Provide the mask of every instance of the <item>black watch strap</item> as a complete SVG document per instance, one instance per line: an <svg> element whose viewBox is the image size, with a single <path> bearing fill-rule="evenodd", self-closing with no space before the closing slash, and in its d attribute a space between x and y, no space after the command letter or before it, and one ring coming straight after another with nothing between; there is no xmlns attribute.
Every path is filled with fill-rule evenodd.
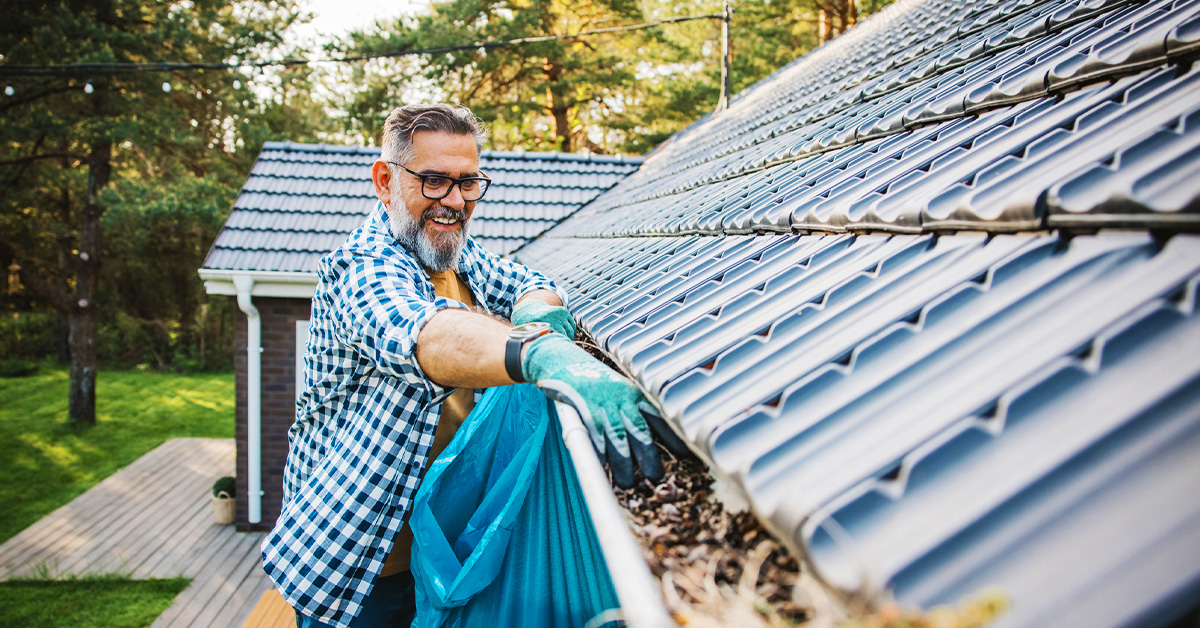
<svg viewBox="0 0 1200 628"><path fill-rule="evenodd" d="M508 376L515 382L524 384L525 380L522 370L521 359L521 351L526 339L520 338L509 337L506 342L506 346L504 362Z"/></svg>

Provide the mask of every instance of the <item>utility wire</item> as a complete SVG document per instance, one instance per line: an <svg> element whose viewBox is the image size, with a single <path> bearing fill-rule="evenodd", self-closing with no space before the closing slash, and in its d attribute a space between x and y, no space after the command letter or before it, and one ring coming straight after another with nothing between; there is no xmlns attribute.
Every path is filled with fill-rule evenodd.
<svg viewBox="0 0 1200 628"><path fill-rule="evenodd" d="M350 63L374 59L430 54L441 54L455 51L485 49L541 42L575 39L586 36L643 29L666 24L706 19L726 20L725 14L706 15L666 18L639 24L590 30L572 34L530 37L501 41L492 41L432 48L403 50L324 59L286 59L270 61L227 63L183 63L161 62L50 64L45 65L27 64L0 64L0 76L71 76L139 73L144 72L169 72L199 70L260 69L268 67L290 67L300 65L330 63Z"/></svg>

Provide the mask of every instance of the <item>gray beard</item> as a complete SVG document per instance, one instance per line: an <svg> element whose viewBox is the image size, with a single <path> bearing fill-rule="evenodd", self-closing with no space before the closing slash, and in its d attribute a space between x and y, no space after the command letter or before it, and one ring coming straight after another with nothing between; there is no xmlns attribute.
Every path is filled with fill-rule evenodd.
<svg viewBox="0 0 1200 628"><path fill-rule="evenodd" d="M465 211L457 211L438 204L425 211L420 220L415 219L402 203L400 207L393 211L389 205L387 213L392 233L405 248L416 255L421 263L431 271L440 272L455 269L466 240L468 223ZM460 228L457 232L438 235L435 242L425 233L424 224L435 217L454 218L460 221Z"/></svg>

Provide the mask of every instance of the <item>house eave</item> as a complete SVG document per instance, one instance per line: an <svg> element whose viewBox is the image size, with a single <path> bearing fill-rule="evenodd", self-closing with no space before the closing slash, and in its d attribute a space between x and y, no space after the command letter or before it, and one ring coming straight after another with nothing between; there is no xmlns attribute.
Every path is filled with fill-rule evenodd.
<svg viewBox="0 0 1200 628"><path fill-rule="evenodd" d="M251 297L300 298L312 298L317 281L316 272L306 272L254 271L213 269L203 268L198 271L204 284L206 293L212 295L221 295L236 296L238 292L235 283L235 278L247 278L252 280Z"/></svg>

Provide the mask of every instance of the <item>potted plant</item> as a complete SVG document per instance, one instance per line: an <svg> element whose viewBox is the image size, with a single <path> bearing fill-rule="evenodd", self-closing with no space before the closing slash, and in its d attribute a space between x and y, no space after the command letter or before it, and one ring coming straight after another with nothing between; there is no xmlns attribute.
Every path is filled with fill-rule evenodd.
<svg viewBox="0 0 1200 628"><path fill-rule="evenodd" d="M232 524L234 520L236 488L235 478L228 476L219 478L213 485L212 490L213 517L215 524L223 525Z"/></svg>

